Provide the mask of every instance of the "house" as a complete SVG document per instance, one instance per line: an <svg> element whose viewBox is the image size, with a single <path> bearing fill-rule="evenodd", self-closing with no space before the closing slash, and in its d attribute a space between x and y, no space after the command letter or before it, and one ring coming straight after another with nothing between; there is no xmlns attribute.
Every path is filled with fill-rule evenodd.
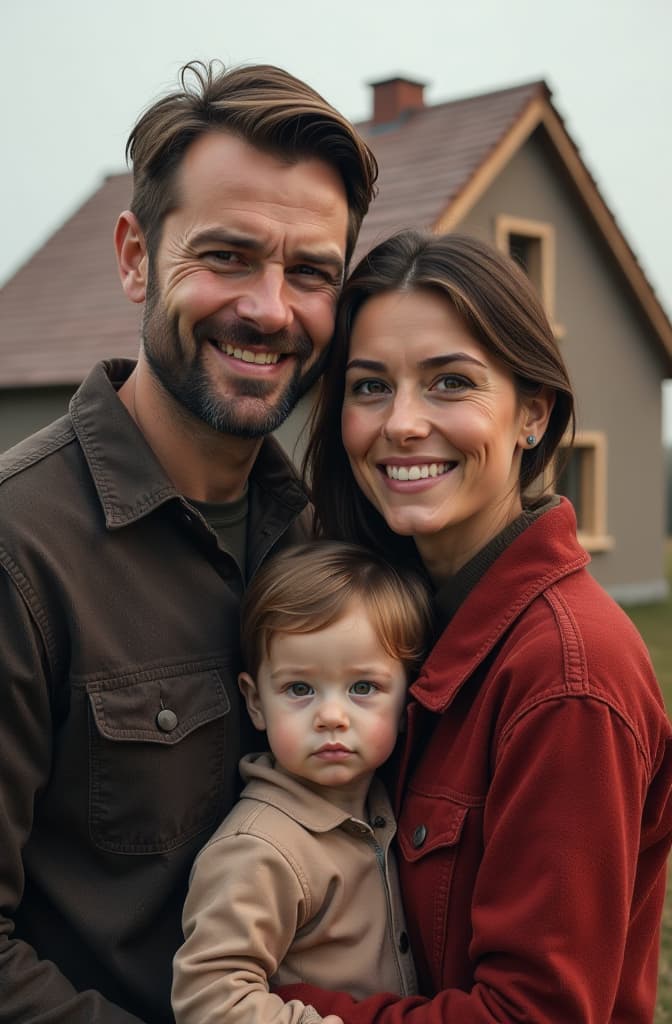
<svg viewBox="0 0 672 1024"><path fill-rule="evenodd" d="M630 603L661 599L667 591L664 575L665 493L661 431L662 379L672 375L672 326L552 103L546 83L535 82L449 102L426 106L423 83L399 77L373 83L373 116L359 127L380 163L379 194L363 225L358 255L399 227L414 226L439 232L457 230L492 241L523 264L540 293L568 363L578 398L578 434L559 486L575 503L582 542L592 555L591 572L619 600ZM0 451L62 412L72 392L94 362L109 355L135 355L139 337L139 310L124 299L118 280L110 238L116 217L130 199L130 174L113 175L0 291ZM308 408L306 400L278 434L293 452Z"/></svg>

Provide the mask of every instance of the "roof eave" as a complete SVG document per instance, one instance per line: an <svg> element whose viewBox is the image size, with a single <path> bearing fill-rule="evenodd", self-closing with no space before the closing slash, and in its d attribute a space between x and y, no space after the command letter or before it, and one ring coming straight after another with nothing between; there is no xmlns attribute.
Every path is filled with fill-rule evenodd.
<svg viewBox="0 0 672 1024"><path fill-rule="evenodd" d="M661 345L665 376L672 376L672 324L627 242L614 217L601 196L563 124L548 98L548 90L540 91L539 95L533 98L499 142L457 194L452 197L433 225L432 230L437 233L448 232L457 228L494 180L538 127L543 127L614 258L631 288L634 296Z"/></svg>

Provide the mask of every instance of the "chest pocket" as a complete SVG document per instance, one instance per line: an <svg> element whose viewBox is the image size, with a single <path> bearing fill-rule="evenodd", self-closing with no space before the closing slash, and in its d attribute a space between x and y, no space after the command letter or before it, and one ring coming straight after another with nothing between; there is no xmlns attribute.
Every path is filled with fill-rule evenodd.
<svg viewBox="0 0 672 1024"><path fill-rule="evenodd" d="M89 742L90 748L89 823L92 840L100 848L110 852L145 854L165 852L187 842L202 830L215 825L232 799L238 755L238 716L231 714L231 702L218 667L195 668L193 664L148 670L114 680L89 682L86 687L90 709Z"/></svg>
<svg viewBox="0 0 672 1024"><path fill-rule="evenodd" d="M456 928L463 911L455 907L456 897L461 904L464 894L454 893L453 888L456 861L469 811L468 807L448 797L422 795L409 788L399 821L397 837L400 854L400 872L402 879L402 889L411 897L407 901L409 921L415 940L421 948L418 952L424 959L437 990L442 976L449 922L454 920ZM468 893L466 897L468 903L472 894Z"/></svg>

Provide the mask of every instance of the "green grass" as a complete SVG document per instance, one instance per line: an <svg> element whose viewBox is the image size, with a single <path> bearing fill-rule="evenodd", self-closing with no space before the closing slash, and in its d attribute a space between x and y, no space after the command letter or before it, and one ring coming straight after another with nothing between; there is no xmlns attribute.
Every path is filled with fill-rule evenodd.
<svg viewBox="0 0 672 1024"><path fill-rule="evenodd" d="M667 579L670 583L670 595L665 602L625 609L641 633L649 649L666 704L668 714L672 715L672 539L668 539L666 554ZM667 895L663 914L661 943L658 1000L653 1024L672 1024L672 863L668 875Z"/></svg>

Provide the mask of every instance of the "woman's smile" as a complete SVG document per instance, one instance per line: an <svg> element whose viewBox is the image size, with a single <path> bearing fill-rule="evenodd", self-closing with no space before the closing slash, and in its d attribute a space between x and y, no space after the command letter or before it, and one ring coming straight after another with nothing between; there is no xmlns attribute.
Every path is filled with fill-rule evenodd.
<svg viewBox="0 0 672 1024"><path fill-rule="evenodd" d="M448 299L428 289L380 294L366 301L356 318L351 336L342 419L343 438L355 478L363 492L395 532L413 537L422 553L430 556L434 547L457 549L466 559L471 551L479 549L521 511L520 494L517 484L524 441L525 406L518 399L513 377L473 336Z"/></svg>

